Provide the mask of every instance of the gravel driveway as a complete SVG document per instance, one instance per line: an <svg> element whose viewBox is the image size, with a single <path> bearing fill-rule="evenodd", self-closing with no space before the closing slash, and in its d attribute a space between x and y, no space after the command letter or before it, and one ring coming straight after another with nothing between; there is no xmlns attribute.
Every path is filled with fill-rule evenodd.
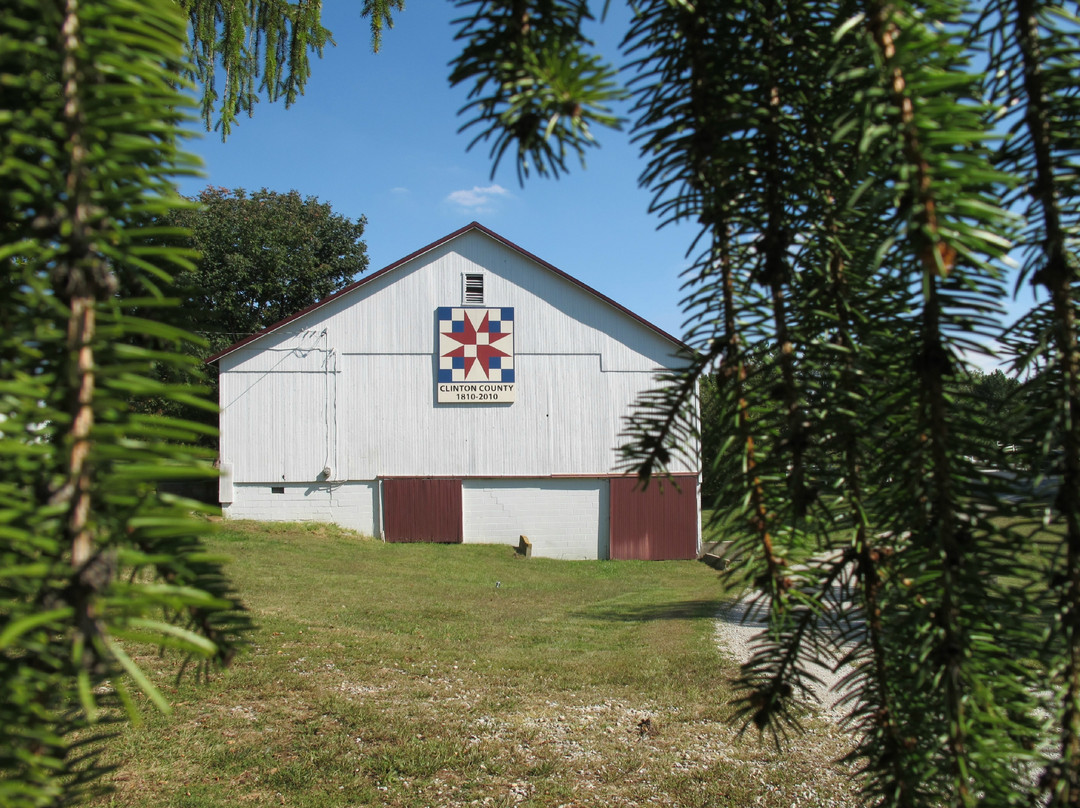
<svg viewBox="0 0 1080 808"><path fill-rule="evenodd" d="M729 654L741 665L751 658L756 640L766 629L767 612L760 608L750 609L755 595L749 593L732 603L717 616L716 627L716 640L721 650ZM819 701L821 712L838 721L844 715L837 705L844 694L837 690L841 680L851 672L851 668L845 665L834 671L831 664L811 663L807 669L820 680L820 684L812 684L811 689Z"/></svg>

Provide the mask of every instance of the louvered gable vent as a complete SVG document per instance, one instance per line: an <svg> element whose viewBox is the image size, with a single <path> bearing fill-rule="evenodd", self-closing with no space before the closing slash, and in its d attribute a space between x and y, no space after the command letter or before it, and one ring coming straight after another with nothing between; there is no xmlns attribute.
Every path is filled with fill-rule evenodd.
<svg viewBox="0 0 1080 808"><path fill-rule="evenodd" d="M483 274L477 273L468 273L464 275L463 305L482 305L484 302L484 278Z"/></svg>

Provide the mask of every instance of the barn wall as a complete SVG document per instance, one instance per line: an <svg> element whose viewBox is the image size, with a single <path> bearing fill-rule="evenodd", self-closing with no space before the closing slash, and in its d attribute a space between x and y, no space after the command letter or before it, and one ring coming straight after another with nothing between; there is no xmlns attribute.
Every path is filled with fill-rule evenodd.
<svg viewBox="0 0 1080 808"><path fill-rule="evenodd" d="M517 353L586 353L602 355L606 371L649 370L671 363L675 345L638 321L558 275L541 268L521 254L480 233L472 232L458 237L373 280L223 358L222 370L292 370L277 351L291 351L298 345L309 351L324 341L342 354L433 354L435 329L434 310L439 306L462 305L461 276L468 271L485 274L485 305L514 307L518 330L515 336Z"/></svg>
<svg viewBox="0 0 1080 808"><path fill-rule="evenodd" d="M617 559L660 560L688 560L696 558L700 550L700 514L698 477L684 476L671 480L653 479L645 490L640 488L637 479L624 476L610 479L610 513L611 557Z"/></svg>
<svg viewBox="0 0 1080 808"><path fill-rule="evenodd" d="M351 479L422 475L473 477L580 475L606 476L618 465L617 438L623 427L622 420L642 387L651 382L652 374L602 373L597 355L517 355L517 402L500 405L456 405L435 403L433 356L345 356L341 365L338 428L341 439L341 473Z"/></svg>
<svg viewBox="0 0 1080 808"><path fill-rule="evenodd" d="M617 445L624 418L640 392L652 383L652 373L602 372L598 355L517 355L517 401L510 405L441 405L435 402L433 356L350 355L335 361L335 369L324 372L232 372L221 374L222 461L231 464L234 483L314 481L326 466L335 480L368 480L383 476L495 476L609 475L618 467Z"/></svg>
<svg viewBox="0 0 1080 808"><path fill-rule="evenodd" d="M295 355L273 356L292 370L221 373L219 381L219 400L222 409L220 447L222 462L231 465L233 483L270 482L305 482L317 480L324 468L331 467L331 480L350 479L341 473L337 459L339 444L337 437L339 392L335 357L327 351L298 351Z"/></svg>
<svg viewBox="0 0 1080 808"><path fill-rule="evenodd" d="M272 494L271 484L235 484L233 488L234 502L223 506L223 514L226 518L271 521L309 521L333 523L369 535L376 535L379 521L378 485L374 482L351 482L331 485L323 483L299 484L279 484L284 490L283 494Z"/></svg>
<svg viewBox="0 0 1080 808"><path fill-rule="evenodd" d="M421 542L460 543L462 539L462 483L459 479L433 478L395 478L382 480L382 512L383 516L382 535L387 542Z"/></svg>
<svg viewBox="0 0 1080 808"><path fill-rule="evenodd" d="M377 536L381 528L378 487L374 481L386 477L452 477L465 479L463 494L464 540L516 543L522 533L531 537L536 555L570 558L607 557L610 513L608 479L621 471L616 450L626 415L641 392L654 386L657 367L674 365L674 344L632 317L482 233L472 231L431 250L220 359L221 465L231 472L233 502L224 507L227 517L332 521ZM479 271L485 275L485 305L515 308L516 401L511 404L449 405L436 402L436 307L461 305L462 274ZM696 459L673 461L672 471L697 473ZM271 495L270 485L285 485L286 494ZM329 467L331 485L321 482L323 467Z"/></svg>
<svg viewBox="0 0 1080 808"><path fill-rule="evenodd" d="M462 498L465 543L492 543L517 545L521 535L526 535L532 543L534 556L564 559L595 559L608 557L608 489L606 480L585 479L479 480L463 481Z"/></svg>

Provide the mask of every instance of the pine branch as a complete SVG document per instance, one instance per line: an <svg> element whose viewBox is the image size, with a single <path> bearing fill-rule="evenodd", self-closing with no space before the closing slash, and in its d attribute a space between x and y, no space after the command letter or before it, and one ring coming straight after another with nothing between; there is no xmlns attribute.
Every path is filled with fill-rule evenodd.
<svg viewBox="0 0 1080 808"><path fill-rule="evenodd" d="M1064 433L1063 438L1063 479L1055 502L1066 524L1066 560L1060 592L1062 641L1065 649L1063 677L1066 688L1062 700L1060 760L1050 765L1043 783L1053 805L1080 805L1080 349L1072 285L1076 281L1075 258L1069 254L1059 198L1058 181L1053 152L1053 131L1043 68L1044 60L1035 0L1016 0L1014 29L1023 65L1023 86L1026 96L1026 122L1034 165L1031 193L1041 220L1045 261L1032 280L1048 290L1053 308L1054 334L1063 382Z"/></svg>
<svg viewBox="0 0 1080 808"><path fill-rule="evenodd" d="M138 227L177 205L171 180L192 162L176 148L183 97L174 87L185 43L183 19L170 0L14 0L0 17L0 51L5 137L0 137L0 183L5 189L0 247L4 291L0 298L0 398L0 509L5 513L0 549L7 574L0 579L0 762L4 803L19 807L77 801L107 769L97 758L113 708L135 708L122 681L126 673L165 710L168 704L116 641L136 626L144 628L140 638L225 662L250 626L218 563L206 557L195 535L206 527L190 515L190 504L158 496L157 478L183 471L214 474L195 449L190 425L167 419L139 419L130 412L131 399L153 392L180 397L184 391L147 381L152 365L183 360L145 347L150 340L177 331L148 320L127 319L123 296L136 296L168 277L153 262L181 257L145 242ZM177 586L119 573L149 566L151 558ZM198 626L190 635L156 619L162 611ZM153 556L143 552L157 540Z"/></svg>
<svg viewBox="0 0 1080 808"><path fill-rule="evenodd" d="M91 533L93 470L90 460L94 419L95 370L94 349L97 301L116 292L116 281L92 247L97 237L87 182L89 173L83 134L85 123L82 100L84 70L80 58L85 49L80 30L79 0L66 0L61 31L61 82L63 90L63 118L67 155L63 220L69 225L51 236L59 242L61 258L53 272L53 281L59 297L70 309L67 325L67 387L71 397L68 434L60 439L68 448L66 475L51 501L67 509L66 541L71 550L71 565L74 571L75 647L85 649L79 663L88 669L94 665L104 630L97 612L97 600L111 582L111 564L92 563L98 552Z"/></svg>

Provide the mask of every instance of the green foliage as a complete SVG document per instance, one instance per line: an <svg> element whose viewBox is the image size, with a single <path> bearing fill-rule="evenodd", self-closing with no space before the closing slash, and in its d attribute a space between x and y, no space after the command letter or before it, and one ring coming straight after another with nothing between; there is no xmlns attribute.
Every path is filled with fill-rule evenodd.
<svg viewBox="0 0 1080 808"><path fill-rule="evenodd" d="M154 245L154 221L179 205L169 177L192 169L193 161L177 147L185 101L174 80L184 66L184 22L175 5L164 0L12 1L0 18L0 332L0 801L4 806L38 806L76 803L100 774L99 746L111 717L134 711L132 685L164 708L163 698L125 650L140 641L177 649L204 665L229 661L249 623L219 564L195 537L206 525L191 515L192 503L157 494L159 481L214 475L205 454L189 447L204 428L191 422L138 415L129 403L157 394L195 401L191 392L152 380L152 364L175 362L175 347L190 337L180 330L133 316L175 269L190 267L183 252Z"/></svg>
<svg viewBox="0 0 1080 808"><path fill-rule="evenodd" d="M281 2L277 0L176 0L189 19L190 53L193 61L184 71L201 89L202 117L208 130L214 125L226 139L240 114L252 115L261 95L271 102L282 100L288 108L302 95L311 71L309 54L313 52L321 57L327 44L334 45L332 33L321 24L321 2ZM404 0L363 0L361 14L370 18L373 50L378 51L383 28L393 26L393 12L404 8ZM223 75L225 88L219 93L216 82Z"/></svg>
<svg viewBox="0 0 1080 808"><path fill-rule="evenodd" d="M368 266L366 246L362 240L366 219L353 220L334 212L330 204L294 191L280 193L264 189L255 192L209 187L192 200L192 205L173 209L157 223L168 231L181 230L188 234L172 241L196 254L193 265L177 273L171 293L180 295L180 305L174 312L180 325L208 340L211 353L288 317L347 285Z"/></svg>
<svg viewBox="0 0 1080 808"><path fill-rule="evenodd" d="M955 407L977 426L978 438L973 445L972 459L986 472L1038 471L1043 453L1034 445L1024 420L1030 409L1027 399L1033 385L1023 386L1017 378L996 370L992 373L970 368L966 374L952 380L947 391ZM700 405L700 451L702 474L702 495L705 502L711 503L723 489L725 469L725 441L731 436L722 394L723 378L719 374L705 373L697 380ZM821 451L816 453L813 472L817 486L829 488L843 475L843 456L839 440L821 445ZM773 356L757 361L747 360L748 379L755 387L775 393L780 383L779 365ZM825 405L817 399L826 393L827 373L819 372L809 379L805 393L810 411ZM776 408L767 405L753 413L753 417L766 417ZM1030 491L1031 485L1017 479L1017 488ZM887 435L879 435L883 444L891 442ZM1033 482L1033 474L1022 478Z"/></svg>
<svg viewBox="0 0 1080 808"><path fill-rule="evenodd" d="M490 154L494 172L507 150L516 143L516 161L520 181L533 169L540 175L557 176L566 170L567 151L573 151L584 164L585 149L595 144L590 124L617 128L620 120L611 113L608 103L624 96L614 80L615 71L589 50L592 43L580 33L581 22L591 18L586 0L528 0L524 2L502 3L485 0L457 0L461 11L475 10L463 18L456 38L465 42L462 52L454 61L450 84L473 82L469 102L460 112L473 116L461 129L481 128L469 147L493 139Z"/></svg>
<svg viewBox="0 0 1080 808"><path fill-rule="evenodd" d="M710 459L704 483L747 564L737 569L771 625L742 674L742 721L781 738L799 723L794 705L811 698L809 661L822 658L854 666L846 686L849 725L861 739L855 752L868 802L885 805L1076 804L1080 799L1080 353L1076 330L1080 55L1072 6L1035 0L897 2L738 0L647 0L631 4L634 16L624 44L634 73L635 133L646 162L641 178L662 223L692 221L701 227L686 278L688 366L641 400L626 434L627 462L648 478L699 438ZM521 13L522 3L490 1L461 30L469 43L452 79L510 76L574 33L589 4L537 3L549 17L531 40L493 21ZM496 159L517 142L520 168L542 148L556 154L575 137L557 128L542 132L482 105L465 111L497 142ZM1006 272L1015 254L1042 301L1012 330L1003 329ZM1064 534L1055 564L1034 563L1018 515ZM996 340L1014 360L1010 375L981 376L971 360ZM542 94L533 83L500 82L500 102L510 111ZM1058 490L1052 511L1016 483L1047 472ZM476 49L508 55L504 63L467 58ZM699 425L690 406L701 383L704 424ZM590 99L599 106L618 94L605 86Z"/></svg>
<svg viewBox="0 0 1080 808"><path fill-rule="evenodd" d="M361 240L367 220L362 217L354 221L333 211L330 205L292 191L282 194L264 189L254 192L208 187L188 204L175 207L155 222L162 242L193 256L193 261L177 273L167 293L179 298L179 306L148 309L144 315L168 322L199 336L201 341L184 343L187 363L166 362L157 366L157 377L163 381L188 387L208 385L210 401L217 398L217 366L204 366L205 359L236 342L298 312L347 285L368 266L365 242ZM172 415L216 427L217 411L171 396L155 396L139 403L140 412ZM199 443L216 448L216 435L206 431Z"/></svg>

